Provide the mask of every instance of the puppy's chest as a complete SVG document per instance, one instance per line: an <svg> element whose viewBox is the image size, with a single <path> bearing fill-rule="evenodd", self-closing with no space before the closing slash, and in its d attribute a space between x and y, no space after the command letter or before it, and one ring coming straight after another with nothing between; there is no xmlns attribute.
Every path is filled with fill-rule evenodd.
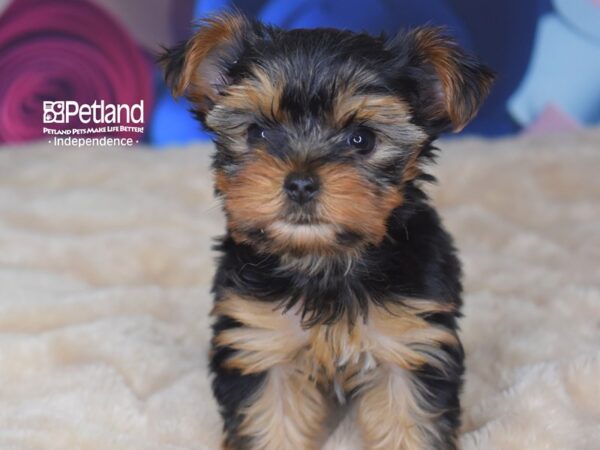
<svg viewBox="0 0 600 450"><path fill-rule="evenodd" d="M375 359L372 349L373 343L369 335L369 327L364 323L349 324L345 318L331 325L317 325L305 331L305 343L292 362L296 369L310 378L324 385L333 385L338 391L341 387L346 392L355 387L354 383L361 384L380 363Z"/></svg>
<svg viewBox="0 0 600 450"><path fill-rule="evenodd" d="M410 370L425 364L429 355L436 353L442 343L450 343L456 338L452 331L433 327L420 316L416 306L407 307L399 304L391 304L385 307L369 307L367 319L359 318L352 326L345 317L330 325L320 324L307 329L302 327L299 314L293 311L283 312L269 303L232 296L221 300L215 307L214 313L232 318L241 325L219 332L215 337L215 344L222 346L227 346L235 350L226 364L245 373L262 373L276 366L285 366L313 381L328 386L341 386L344 391L349 391L368 381L381 364L391 364ZM437 310L439 305L433 302L425 302L427 311Z"/></svg>

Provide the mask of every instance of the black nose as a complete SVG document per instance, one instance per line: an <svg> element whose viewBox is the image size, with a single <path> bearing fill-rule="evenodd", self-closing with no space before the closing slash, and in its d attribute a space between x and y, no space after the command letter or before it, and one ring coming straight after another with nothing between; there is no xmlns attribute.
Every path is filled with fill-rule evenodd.
<svg viewBox="0 0 600 450"><path fill-rule="evenodd" d="M296 203L303 204L314 198L318 192L319 188L318 179L313 175L302 173L292 173L286 177L284 184L284 189L288 197Z"/></svg>

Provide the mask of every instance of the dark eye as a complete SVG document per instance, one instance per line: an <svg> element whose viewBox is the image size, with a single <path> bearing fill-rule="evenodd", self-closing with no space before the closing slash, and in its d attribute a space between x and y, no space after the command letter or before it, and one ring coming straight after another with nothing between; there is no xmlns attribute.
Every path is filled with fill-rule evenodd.
<svg viewBox="0 0 600 450"><path fill-rule="evenodd" d="M361 128L356 130L348 137L347 142L349 146L357 150L358 153L365 155L369 153L374 149L376 139L373 132L365 128Z"/></svg>
<svg viewBox="0 0 600 450"><path fill-rule="evenodd" d="M247 131L247 137L248 141L254 143L262 141L267 139L267 131L263 128L256 124L252 124L254 125L250 125Z"/></svg>

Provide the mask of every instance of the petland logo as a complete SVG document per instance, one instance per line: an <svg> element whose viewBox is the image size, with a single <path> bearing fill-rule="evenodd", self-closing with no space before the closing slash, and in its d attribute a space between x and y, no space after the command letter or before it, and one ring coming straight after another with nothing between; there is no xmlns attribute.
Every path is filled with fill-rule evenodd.
<svg viewBox="0 0 600 450"><path fill-rule="evenodd" d="M80 104L76 101L43 101L43 124L69 124L72 117L77 117L80 123L86 124L92 122L96 124L133 123L138 124L143 123L144 111L144 101L142 100L137 104L132 105L122 104L109 104L102 100L99 102L95 101L91 104Z"/></svg>
<svg viewBox="0 0 600 450"><path fill-rule="evenodd" d="M76 101L43 101L43 134L52 138L48 142L56 146L73 146L77 147L96 146L104 147L121 146L130 146L139 143L139 139L134 139L137 135L141 136L144 132L144 100L132 105L126 104L114 104L106 103L102 100L89 104L80 104ZM53 124L59 127L53 128Z"/></svg>

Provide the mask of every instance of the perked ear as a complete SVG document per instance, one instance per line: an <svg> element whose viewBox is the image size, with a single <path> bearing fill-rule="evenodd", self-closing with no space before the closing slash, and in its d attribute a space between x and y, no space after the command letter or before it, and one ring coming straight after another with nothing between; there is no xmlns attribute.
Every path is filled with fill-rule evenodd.
<svg viewBox="0 0 600 450"><path fill-rule="evenodd" d="M174 97L185 96L194 103L197 110L203 113L214 103L216 97L223 88L229 85L230 81L227 77L227 71L239 58L243 50L243 37L250 24L245 17L237 13L223 13L203 20L199 23L196 33L187 41L182 42L167 50L158 59L158 63L163 67L166 83L170 88Z"/></svg>
<svg viewBox="0 0 600 450"><path fill-rule="evenodd" d="M452 38L447 34L443 28L429 27L421 27L398 35L388 43L388 48L401 53L405 63L411 66L420 68L433 85L427 87L427 93L433 96L434 102L427 110L432 119L449 121L454 131L459 132L467 125L476 114L488 94L495 77L492 71L478 61L475 57L464 52ZM424 101L432 101L428 94Z"/></svg>

